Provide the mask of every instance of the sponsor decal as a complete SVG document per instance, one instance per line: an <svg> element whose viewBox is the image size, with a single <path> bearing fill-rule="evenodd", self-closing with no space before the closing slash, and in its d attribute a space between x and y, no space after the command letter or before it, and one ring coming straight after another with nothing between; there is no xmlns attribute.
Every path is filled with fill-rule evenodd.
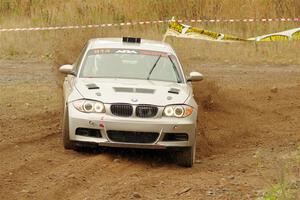
<svg viewBox="0 0 300 200"><path fill-rule="evenodd" d="M138 54L138 52L134 50L123 49L121 50L116 50L115 53L118 54Z"/></svg>
<svg viewBox="0 0 300 200"><path fill-rule="evenodd" d="M150 51L140 50L140 52L139 53L143 55L147 55L158 56L166 57L169 55L167 53L155 51Z"/></svg>
<svg viewBox="0 0 300 200"><path fill-rule="evenodd" d="M110 54L111 53L111 49L95 49L93 50L94 54Z"/></svg>
<svg viewBox="0 0 300 200"><path fill-rule="evenodd" d="M134 49L94 49L90 51L90 54L136 54L145 55L156 56L160 56L167 57L168 55L167 53L158 51L139 50Z"/></svg>

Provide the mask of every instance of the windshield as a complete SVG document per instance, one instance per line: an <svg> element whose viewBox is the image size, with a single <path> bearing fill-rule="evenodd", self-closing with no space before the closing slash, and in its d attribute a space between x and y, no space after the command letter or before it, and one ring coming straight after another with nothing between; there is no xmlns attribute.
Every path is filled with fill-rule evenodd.
<svg viewBox="0 0 300 200"><path fill-rule="evenodd" d="M115 49L98 49L94 50L91 50L88 52L81 69L80 76L82 78L114 78L137 79L153 80L173 82L182 83L182 78L176 58L165 53L159 52L145 51L137 50Z"/></svg>

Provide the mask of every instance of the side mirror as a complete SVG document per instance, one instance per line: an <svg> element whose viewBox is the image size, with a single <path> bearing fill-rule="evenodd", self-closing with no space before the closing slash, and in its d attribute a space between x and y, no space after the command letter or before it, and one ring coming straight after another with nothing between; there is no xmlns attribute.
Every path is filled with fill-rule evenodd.
<svg viewBox="0 0 300 200"><path fill-rule="evenodd" d="M203 76L201 73L197 72L191 72L187 80L188 81L194 82L195 81L202 81L204 77Z"/></svg>
<svg viewBox="0 0 300 200"><path fill-rule="evenodd" d="M62 65L59 69L59 70L61 73L75 75L73 71L73 65L68 64L66 65Z"/></svg>

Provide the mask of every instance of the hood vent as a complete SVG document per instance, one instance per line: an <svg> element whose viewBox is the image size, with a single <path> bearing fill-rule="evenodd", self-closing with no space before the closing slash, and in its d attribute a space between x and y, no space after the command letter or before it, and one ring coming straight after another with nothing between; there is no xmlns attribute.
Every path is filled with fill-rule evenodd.
<svg viewBox="0 0 300 200"><path fill-rule="evenodd" d="M136 88L136 93L142 93L153 94L154 92L154 90L152 89L140 88Z"/></svg>
<svg viewBox="0 0 300 200"><path fill-rule="evenodd" d="M151 89L143 88L134 88L118 87L114 87L115 92L133 93L142 93L149 94L153 94L155 90Z"/></svg>
<svg viewBox="0 0 300 200"><path fill-rule="evenodd" d="M168 92L168 93L175 94L179 94L180 90L175 88L171 88Z"/></svg>
<svg viewBox="0 0 300 200"><path fill-rule="evenodd" d="M115 92L119 92L132 93L134 92L134 88L130 88L120 87L114 87Z"/></svg>
<svg viewBox="0 0 300 200"><path fill-rule="evenodd" d="M88 84L86 85L89 90L100 89L96 84Z"/></svg>

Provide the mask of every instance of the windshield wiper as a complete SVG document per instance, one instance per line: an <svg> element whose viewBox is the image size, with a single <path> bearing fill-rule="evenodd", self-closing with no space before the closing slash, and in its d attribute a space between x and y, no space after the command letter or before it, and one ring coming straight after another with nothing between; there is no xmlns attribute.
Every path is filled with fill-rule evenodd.
<svg viewBox="0 0 300 200"><path fill-rule="evenodd" d="M151 75L153 71L157 65L159 61L162 56L163 55L160 55L154 64L149 73L147 77L147 80L149 80Z"/></svg>
<svg viewBox="0 0 300 200"><path fill-rule="evenodd" d="M175 71L177 80L177 83L182 83L180 76L177 70L177 68L175 64L170 55L168 55L168 57L172 64L173 70Z"/></svg>

